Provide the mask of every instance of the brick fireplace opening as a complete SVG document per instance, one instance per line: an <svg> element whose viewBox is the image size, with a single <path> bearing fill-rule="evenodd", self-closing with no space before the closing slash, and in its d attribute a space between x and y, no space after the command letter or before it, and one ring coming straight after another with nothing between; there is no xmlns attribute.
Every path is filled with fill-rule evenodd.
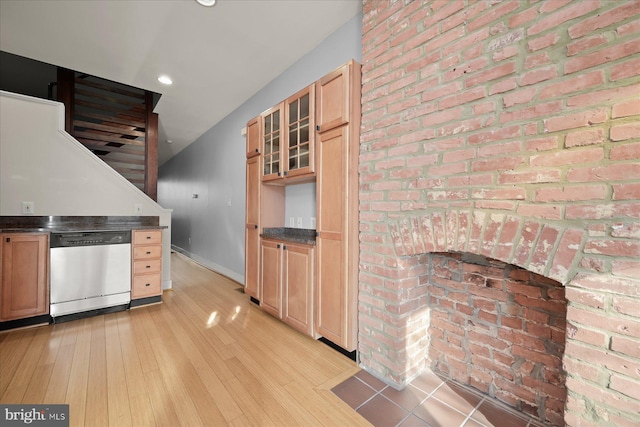
<svg viewBox="0 0 640 427"><path fill-rule="evenodd" d="M509 264L478 255L451 253L435 253L426 257L429 272L419 280L428 284L427 294L430 317L427 333L429 342L427 364L433 370L464 384L471 386L497 399L542 421L557 425L562 424L566 396L565 375L561 365L564 352L566 323L566 301L563 287L558 282Z"/></svg>
<svg viewBox="0 0 640 427"><path fill-rule="evenodd" d="M550 423L574 426L636 426L640 424L640 107L640 4L636 1L437 1L363 0L362 119L360 146L360 235L358 355L361 368L399 389L430 367Z"/></svg>

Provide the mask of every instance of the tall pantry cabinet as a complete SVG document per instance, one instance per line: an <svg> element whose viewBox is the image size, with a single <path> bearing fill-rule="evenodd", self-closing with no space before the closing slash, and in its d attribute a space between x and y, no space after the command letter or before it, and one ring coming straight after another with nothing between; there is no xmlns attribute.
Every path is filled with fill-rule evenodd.
<svg viewBox="0 0 640 427"><path fill-rule="evenodd" d="M246 205L245 228L245 292L257 301L261 300L260 283L260 235L264 227L275 227L284 225L284 214L285 198L284 187L262 185L263 169L263 148L261 121L259 117L249 121L247 125L246 141L247 147L246 174Z"/></svg>
<svg viewBox="0 0 640 427"><path fill-rule="evenodd" d="M322 336L348 351L356 350L357 344L358 237L358 163L359 147L361 72L360 64L352 60L247 123L247 185L245 291L266 311L312 337ZM316 244L310 246L271 241L260 236L265 227L284 227L284 189L288 184L316 181Z"/></svg>
<svg viewBox="0 0 640 427"><path fill-rule="evenodd" d="M316 330L318 334L350 351L355 350L357 343L357 303L359 248L358 231L358 166L361 105L360 95L361 69L360 64L352 61L324 77L317 84L317 122L318 140L317 199L317 235Z"/></svg>

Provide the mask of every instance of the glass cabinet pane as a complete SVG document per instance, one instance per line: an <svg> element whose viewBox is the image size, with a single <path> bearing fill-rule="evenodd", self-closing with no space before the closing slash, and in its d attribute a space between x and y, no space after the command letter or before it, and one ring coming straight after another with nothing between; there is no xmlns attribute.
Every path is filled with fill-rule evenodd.
<svg viewBox="0 0 640 427"><path fill-rule="evenodd" d="M309 141L309 123L308 119L301 121L300 128L299 144L300 143L305 143Z"/></svg>
<svg viewBox="0 0 640 427"><path fill-rule="evenodd" d="M309 167L310 162L309 145L311 135L310 134L310 95L308 92L298 98L288 103L289 110L287 120L288 118L288 162L289 170L297 169L305 167Z"/></svg>
<svg viewBox="0 0 640 427"><path fill-rule="evenodd" d="M298 102L297 100L289 104L289 123L297 122L298 118Z"/></svg>
<svg viewBox="0 0 640 427"><path fill-rule="evenodd" d="M308 152L304 154L302 154L300 155L299 160L299 167L305 167L309 166L309 154Z"/></svg>
<svg viewBox="0 0 640 427"><path fill-rule="evenodd" d="M264 164L263 171L264 176L277 174L281 171L279 170L280 162L280 145L281 141L280 128L280 110L276 109L269 113L263 115L264 124L263 127L264 131L263 138L263 160Z"/></svg>
<svg viewBox="0 0 640 427"><path fill-rule="evenodd" d="M309 114L309 95L307 94L300 98L300 116L299 114L300 119L308 118Z"/></svg>
<svg viewBox="0 0 640 427"><path fill-rule="evenodd" d="M293 147L298 145L299 141L298 140L298 135L297 130L295 126L290 126L289 129L289 147Z"/></svg>
<svg viewBox="0 0 640 427"><path fill-rule="evenodd" d="M264 126L264 134L267 135L271 133L271 116L267 116L265 117Z"/></svg>

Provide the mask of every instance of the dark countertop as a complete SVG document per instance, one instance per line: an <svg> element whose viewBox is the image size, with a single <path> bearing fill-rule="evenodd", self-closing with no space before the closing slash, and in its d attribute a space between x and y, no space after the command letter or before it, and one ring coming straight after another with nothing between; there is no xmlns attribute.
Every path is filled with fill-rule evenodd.
<svg viewBox="0 0 640 427"><path fill-rule="evenodd" d="M169 227L159 225L159 218L156 216L39 216L0 216L0 232L6 233L21 232L82 232L105 231L124 231L136 229L164 229Z"/></svg>
<svg viewBox="0 0 640 427"><path fill-rule="evenodd" d="M316 245L316 230L312 229L303 229L293 228L280 227L276 228L264 228L260 237L267 239L272 239L282 241L312 245Z"/></svg>

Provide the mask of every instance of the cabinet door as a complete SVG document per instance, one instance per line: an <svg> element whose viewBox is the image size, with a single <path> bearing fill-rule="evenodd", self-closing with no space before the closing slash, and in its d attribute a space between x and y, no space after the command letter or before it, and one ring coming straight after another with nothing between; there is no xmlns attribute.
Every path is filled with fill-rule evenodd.
<svg viewBox="0 0 640 427"><path fill-rule="evenodd" d="M315 127L315 91L313 85L302 90L290 97L285 102L285 114L286 128L284 136L284 150L286 163L284 165L284 173L286 177L313 176L315 171L315 155L314 151Z"/></svg>
<svg viewBox="0 0 640 427"><path fill-rule="evenodd" d="M47 234L11 234L1 234L2 242L0 252L1 263L0 302L0 321L12 320L46 314L49 312L48 289L48 259L49 247Z"/></svg>
<svg viewBox="0 0 640 427"><path fill-rule="evenodd" d="M281 244L277 242L262 239L261 248L261 307L270 314L280 319L282 318L282 296L281 287L282 265L282 251Z"/></svg>
<svg viewBox="0 0 640 427"><path fill-rule="evenodd" d="M247 123L246 132L246 157L249 158L256 156L260 154L260 138L259 133L260 129L259 118L258 116Z"/></svg>
<svg viewBox="0 0 640 427"><path fill-rule="evenodd" d="M317 183L317 227L318 235L316 239L317 248L318 270L316 288L316 332L339 345L343 346L346 338L347 310L347 283L346 264L347 260L346 237L344 228L347 203L346 196L347 160L346 143L346 128L342 127L319 135L319 165Z"/></svg>
<svg viewBox="0 0 640 427"><path fill-rule="evenodd" d="M314 260L315 252L313 246L285 243L283 249L283 292L284 296L283 309L283 320L294 328L307 335L315 337L313 325L313 301L314 279Z"/></svg>
<svg viewBox="0 0 640 427"><path fill-rule="evenodd" d="M246 165L246 208L245 231L245 293L257 299L260 299L259 290L259 268L260 242L259 236L260 232L260 189L261 185L260 162L260 156L248 159Z"/></svg>
<svg viewBox="0 0 640 427"><path fill-rule="evenodd" d="M350 62L344 65L323 77L317 83L317 124L319 132L324 132L349 122L350 110L349 108L350 102L349 84L350 80Z"/></svg>
<svg viewBox="0 0 640 427"><path fill-rule="evenodd" d="M281 179L283 170L282 163L282 154L281 150L283 138L282 139L283 119L283 105L282 103L264 112L261 116L262 128L261 136L262 134L263 158L263 181L267 181Z"/></svg>

